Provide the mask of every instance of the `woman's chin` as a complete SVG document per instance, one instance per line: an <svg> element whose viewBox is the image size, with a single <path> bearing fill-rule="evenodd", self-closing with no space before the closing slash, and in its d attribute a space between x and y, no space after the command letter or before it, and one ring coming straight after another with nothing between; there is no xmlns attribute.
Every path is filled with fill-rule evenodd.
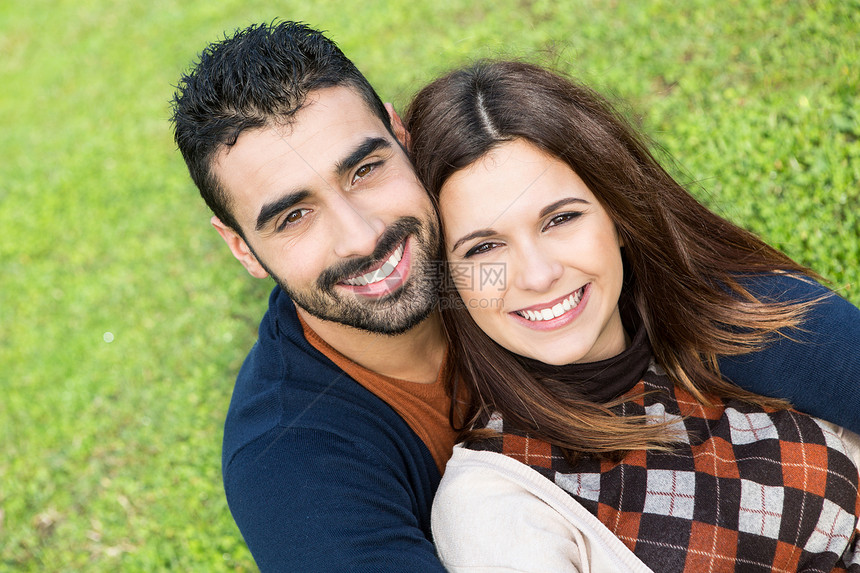
<svg viewBox="0 0 860 573"><path fill-rule="evenodd" d="M555 352L551 349L545 348L522 347L518 349L507 348L511 351L523 357L544 363L553 366L562 366L585 361L583 359L587 353L585 351L581 352L571 351L574 349L568 348Z"/></svg>

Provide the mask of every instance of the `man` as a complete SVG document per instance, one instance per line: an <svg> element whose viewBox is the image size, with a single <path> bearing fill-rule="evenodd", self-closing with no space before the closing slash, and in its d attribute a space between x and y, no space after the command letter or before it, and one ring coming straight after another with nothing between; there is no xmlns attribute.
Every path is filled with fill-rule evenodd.
<svg viewBox="0 0 860 573"><path fill-rule="evenodd" d="M183 78L174 102L175 137L196 185L214 214L211 222L237 258L254 278L270 276L277 282L255 344L239 373L225 428L223 466L225 488L231 512L262 571L442 571L428 534L431 500L457 435L449 422L450 401L445 386L445 341L434 309L439 231L434 210L413 172L406 152L407 134L392 108L385 106L361 74L329 39L298 23L253 26L207 48L191 73ZM816 402L809 394L829 392L825 385L846 383L845 379L819 367L847 347L844 341L815 342L814 351L785 340L754 356L720 364L734 379L754 390L770 384L785 397L796 399L774 368L800 370L797 379L817 382L816 392L800 391L803 409ZM860 311L835 296L816 311L810 329L819 333L841 320L856 320ZM763 296L790 297L821 295L823 287L788 279L770 279L754 286ZM837 413L830 417L844 424L850 416Z"/></svg>

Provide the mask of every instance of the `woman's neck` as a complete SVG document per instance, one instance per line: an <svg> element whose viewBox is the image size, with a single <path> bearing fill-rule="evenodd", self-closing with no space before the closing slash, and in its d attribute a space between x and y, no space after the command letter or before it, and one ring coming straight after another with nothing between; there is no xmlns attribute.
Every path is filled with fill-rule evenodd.
<svg viewBox="0 0 860 573"><path fill-rule="evenodd" d="M527 370L548 384L557 384L573 398L578 398L601 403L607 402L621 395L638 383L650 364L652 354L647 332L640 318L636 315L624 321L625 327L623 331L625 343L622 351L606 359L593 362L554 366L524 357L517 357ZM632 338L627 332L633 332Z"/></svg>

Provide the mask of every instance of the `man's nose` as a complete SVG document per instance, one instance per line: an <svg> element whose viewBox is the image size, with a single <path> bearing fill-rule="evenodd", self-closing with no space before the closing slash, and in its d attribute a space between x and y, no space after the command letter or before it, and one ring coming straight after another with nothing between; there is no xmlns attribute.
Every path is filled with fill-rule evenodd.
<svg viewBox="0 0 860 573"><path fill-rule="evenodd" d="M334 240L334 250L336 255L341 258L347 258L357 256L366 256L372 253L385 229L385 223L379 214L368 208L363 208L346 198L342 197L331 206L333 227L330 231Z"/></svg>

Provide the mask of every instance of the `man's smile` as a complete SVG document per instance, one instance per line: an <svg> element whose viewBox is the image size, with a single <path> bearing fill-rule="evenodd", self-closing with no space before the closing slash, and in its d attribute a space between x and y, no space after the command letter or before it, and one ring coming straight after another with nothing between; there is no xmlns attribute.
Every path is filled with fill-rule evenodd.
<svg viewBox="0 0 860 573"><path fill-rule="evenodd" d="M352 277L339 282L338 286L355 294L367 297L381 297L398 291L406 282L409 276L412 256L411 249L411 238L409 237L396 247L382 264L377 264L375 269Z"/></svg>
<svg viewBox="0 0 860 573"><path fill-rule="evenodd" d="M405 242L397 247L386 261L374 270L368 272L343 281L346 285L362 286L379 282L390 276L401 260L404 252Z"/></svg>

